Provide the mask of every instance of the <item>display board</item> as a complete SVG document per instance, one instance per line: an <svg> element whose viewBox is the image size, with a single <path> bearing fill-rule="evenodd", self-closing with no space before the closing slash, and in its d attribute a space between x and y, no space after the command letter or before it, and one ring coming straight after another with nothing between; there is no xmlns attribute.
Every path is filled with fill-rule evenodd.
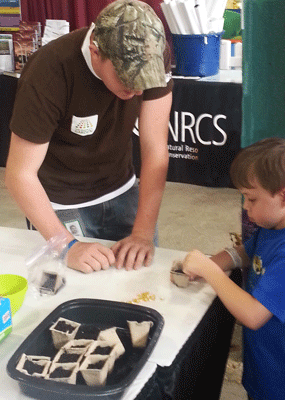
<svg viewBox="0 0 285 400"><path fill-rule="evenodd" d="M169 167L167 181L186 183L212 187L232 187L229 175L229 168L235 156L240 149L241 131L241 118L242 84L227 82L214 82L198 81L174 78L174 84L173 101L169 125L168 149L169 153ZM133 155L136 172L139 177L140 171L139 140L137 129L133 137Z"/></svg>

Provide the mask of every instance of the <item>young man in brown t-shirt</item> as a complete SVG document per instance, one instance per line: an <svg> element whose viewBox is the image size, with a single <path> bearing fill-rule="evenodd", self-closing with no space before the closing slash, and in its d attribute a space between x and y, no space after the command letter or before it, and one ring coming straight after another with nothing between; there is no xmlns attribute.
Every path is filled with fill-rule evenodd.
<svg viewBox="0 0 285 400"><path fill-rule="evenodd" d="M72 32L46 45L31 56L21 75L11 123L12 137L6 169L6 184L31 224L41 233L46 240L63 233L69 244L67 256L68 266L85 272L107 268L114 263L118 269L124 266L128 269L150 264L154 250L153 239L168 166L167 140L169 115L172 101L172 81L170 75L170 57L162 24L152 9L145 2L118 0L105 7L91 27ZM138 194L132 162L132 133L137 117L139 122L141 161L140 189ZM77 242L72 234L77 234L118 241L113 247L107 248L98 243Z"/></svg>

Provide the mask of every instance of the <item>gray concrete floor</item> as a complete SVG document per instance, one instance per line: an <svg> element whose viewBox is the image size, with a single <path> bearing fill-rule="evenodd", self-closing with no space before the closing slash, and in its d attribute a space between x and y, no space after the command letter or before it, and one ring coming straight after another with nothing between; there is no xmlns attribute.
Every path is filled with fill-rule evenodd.
<svg viewBox="0 0 285 400"><path fill-rule="evenodd" d="M169 248L186 251L196 248L207 254L213 254L225 247L231 245L230 232L241 234L241 198L237 190L225 188L208 188L192 185L167 182L160 211L158 222L160 247ZM246 400L247 396L240 382L242 367L242 360L241 327L236 323L234 331L231 348L220 400ZM25 217L9 194L4 184L4 176L5 168L0 167L0 226L26 229Z"/></svg>

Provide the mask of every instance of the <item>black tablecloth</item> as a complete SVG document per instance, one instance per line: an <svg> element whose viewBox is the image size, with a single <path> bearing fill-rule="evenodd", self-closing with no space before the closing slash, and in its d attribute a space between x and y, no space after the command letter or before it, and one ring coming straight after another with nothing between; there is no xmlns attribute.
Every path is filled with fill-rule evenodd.
<svg viewBox="0 0 285 400"><path fill-rule="evenodd" d="M212 187L232 187L229 175L229 169L234 157L240 149L241 131L241 117L242 85L237 83L198 81L174 78L173 102L171 112L169 128L169 167L167 181L186 183ZM139 177L140 171L139 138L135 133L133 139L133 155L136 172Z"/></svg>

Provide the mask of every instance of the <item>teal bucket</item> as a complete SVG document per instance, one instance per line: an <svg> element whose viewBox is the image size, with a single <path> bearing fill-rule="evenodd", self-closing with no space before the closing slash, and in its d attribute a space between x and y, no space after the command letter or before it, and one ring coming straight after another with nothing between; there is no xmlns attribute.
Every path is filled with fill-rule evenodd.
<svg viewBox="0 0 285 400"><path fill-rule="evenodd" d="M179 75L190 76L197 76L202 77L216 75L219 70L220 46L221 38L224 32L219 33L195 35L188 35L172 34L174 54L176 63L176 68L175 73Z"/></svg>

